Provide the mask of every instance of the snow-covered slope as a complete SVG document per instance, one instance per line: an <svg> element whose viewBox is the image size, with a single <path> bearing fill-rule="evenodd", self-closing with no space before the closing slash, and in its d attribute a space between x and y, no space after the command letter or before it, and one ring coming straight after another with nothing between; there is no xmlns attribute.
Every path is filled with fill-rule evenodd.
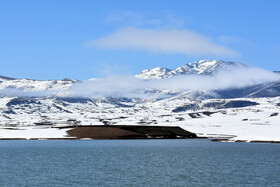
<svg viewBox="0 0 280 187"><path fill-rule="evenodd" d="M139 74L136 75L137 78L146 79L144 80L153 79L169 78L178 75L210 75L221 70L229 70L234 67L247 66L245 65L240 63L234 62L228 62L220 60L201 60L196 62L195 62L184 65L173 70L171 70L164 68L160 68L160 67L152 69L144 70Z"/></svg>
<svg viewBox="0 0 280 187"><path fill-rule="evenodd" d="M27 79L18 79L1 76L0 77L0 89L17 89L27 91L36 91L55 90L65 90L70 87L73 83L77 82L78 81L73 79L53 80L46 80L46 81Z"/></svg>
<svg viewBox="0 0 280 187"><path fill-rule="evenodd" d="M166 68L160 67L158 67L156 68L144 70L139 74L135 75L136 78L145 79L158 79L167 78L167 76L171 70Z"/></svg>

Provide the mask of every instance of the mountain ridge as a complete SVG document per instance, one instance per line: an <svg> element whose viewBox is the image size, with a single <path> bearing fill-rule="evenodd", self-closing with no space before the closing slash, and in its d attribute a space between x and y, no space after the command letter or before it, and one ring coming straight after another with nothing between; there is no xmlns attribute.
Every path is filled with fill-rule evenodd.
<svg viewBox="0 0 280 187"><path fill-rule="evenodd" d="M135 92L152 96L153 99L146 98L142 101L155 100L153 101L175 97L180 100L180 96L185 97L191 100L204 99L224 98L253 97L271 97L280 96L280 81L275 81L266 83L251 85L240 88L232 88L216 90L192 90L178 91L153 89L141 90L136 90ZM37 92L51 91L44 94L39 93L40 97L46 97L48 93L50 97L83 97L81 96L72 96L67 95L70 88L77 83L81 83L82 81L73 79L51 80L18 79L4 76L0 76L0 93L1 97L10 95L4 93L6 89L9 94L11 89L12 91L10 96L23 97L31 96L36 97ZM135 76L136 79L140 80L144 80L143 85L146 81L156 79L168 79L176 76L187 75L195 75L212 76L222 70L230 71L236 67L250 67L246 65L236 62L229 62L221 60L200 60L200 61L189 63L172 70L167 68L161 67L145 70ZM25 94L25 92L35 92L30 94ZM98 79L89 79L89 81L94 81ZM16 90L22 91L18 95ZM112 99L108 99L108 103L112 102ZM88 96L88 98L94 98L94 96ZM61 91L62 95L58 93Z"/></svg>
<svg viewBox="0 0 280 187"><path fill-rule="evenodd" d="M183 75L211 75L217 72L222 69L225 70L229 70L233 67L247 67L247 65L236 62L225 61L221 60L199 60L201 61L192 62L171 70L167 68L162 67L158 67L151 69L147 69L140 72L139 74L135 75L136 78L145 79L143 80L157 79L170 78L174 76Z"/></svg>

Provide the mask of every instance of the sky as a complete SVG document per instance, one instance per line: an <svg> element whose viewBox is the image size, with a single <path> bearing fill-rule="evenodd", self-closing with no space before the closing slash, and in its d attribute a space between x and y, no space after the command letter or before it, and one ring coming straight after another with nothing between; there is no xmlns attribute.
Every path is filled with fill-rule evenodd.
<svg viewBox="0 0 280 187"><path fill-rule="evenodd" d="M270 70L280 70L280 26L279 22L280 16L280 0L210 0L136 0L132 1L126 0L39 0L0 0L0 75L18 78L27 78L44 80L70 78L82 80L98 77L106 77L114 75L129 75L136 74L145 69L150 69L156 67L176 68L187 63L205 59L219 59L229 61L235 61Z"/></svg>

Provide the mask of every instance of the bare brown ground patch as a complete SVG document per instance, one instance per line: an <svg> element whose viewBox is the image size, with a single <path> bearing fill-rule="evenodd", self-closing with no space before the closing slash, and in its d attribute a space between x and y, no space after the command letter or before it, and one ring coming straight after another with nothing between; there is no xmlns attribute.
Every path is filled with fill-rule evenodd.
<svg viewBox="0 0 280 187"><path fill-rule="evenodd" d="M76 128L69 130L66 132L70 135L68 136L75 137L80 139L82 138L101 139L129 139L144 138L148 137L139 133L123 129L112 127L76 127Z"/></svg>

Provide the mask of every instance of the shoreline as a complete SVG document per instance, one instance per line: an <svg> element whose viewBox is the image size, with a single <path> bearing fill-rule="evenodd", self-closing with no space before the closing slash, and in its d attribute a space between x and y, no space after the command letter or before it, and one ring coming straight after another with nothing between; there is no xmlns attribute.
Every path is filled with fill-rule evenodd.
<svg viewBox="0 0 280 187"><path fill-rule="evenodd" d="M213 142L217 142L258 143L280 143L280 141L270 140L245 140L231 139L236 136L229 136L227 137L224 133L224 137L216 137L214 136L210 137L198 135L182 128L178 126L149 126L127 125L106 125L108 126L100 125L93 126L75 125L70 126L44 126L22 127L13 128L13 127L6 128L2 128L4 134L0 138L0 140L131 140L135 139L139 140L142 139L146 140L163 139L208 139Z"/></svg>
<svg viewBox="0 0 280 187"><path fill-rule="evenodd" d="M280 141L275 141L267 140L269 141L259 140L249 140L251 141L243 140L238 140L222 139L210 139L211 141L216 142L225 142L230 143L228 142L239 143L273 143L280 144Z"/></svg>
<svg viewBox="0 0 280 187"><path fill-rule="evenodd" d="M235 140L235 141L227 139L213 139L205 137L189 138L144 138L136 138L126 139L122 138L118 139L102 139L84 138L80 138L70 137L68 138L0 138L0 141L11 140L11 141L16 140L26 140L24 141L33 140L31 141L38 140L48 141L57 140L96 140L158 140L175 139L173 140L178 139L182 140L183 139L187 140L206 139L212 142L227 143L255 143L276 144L280 144L280 141L267 141L255 140L251 141L239 140Z"/></svg>
<svg viewBox="0 0 280 187"><path fill-rule="evenodd" d="M81 126L63 126L59 127L45 126L22 127L12 128L2 128L0 140L56 140L95 139L177 139L198 138L196 134L183 129L177 126L147 126L125 125L103 126L99 125L95 126Z"/></svg>

